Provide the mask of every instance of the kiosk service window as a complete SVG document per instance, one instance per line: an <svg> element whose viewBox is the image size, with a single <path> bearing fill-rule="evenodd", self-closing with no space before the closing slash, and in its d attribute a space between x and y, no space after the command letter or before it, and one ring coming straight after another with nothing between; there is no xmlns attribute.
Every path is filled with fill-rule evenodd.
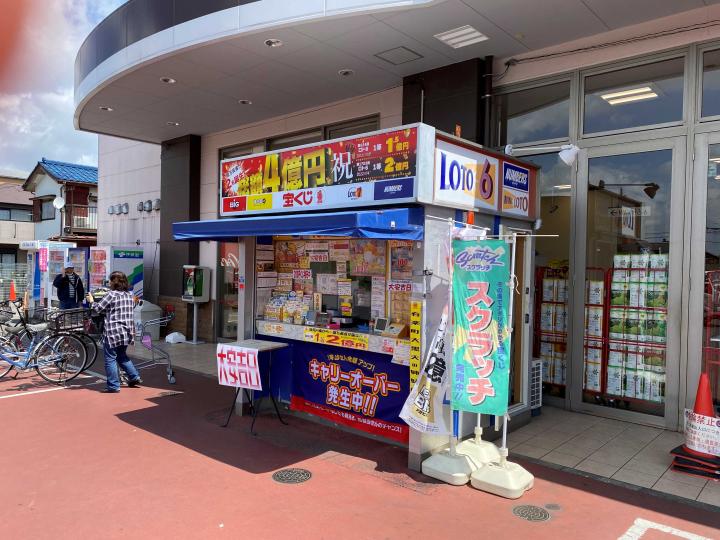
<svg viewBox="0 0 720 540"><path fill-rule="evenodd" d="M258 320L332 329L397 338L407 337L410 320L410 302L413 290L413 262L414 242L407 241L325 237L274 237L272 243L258 244L256 251L256 313Z"/></svg>

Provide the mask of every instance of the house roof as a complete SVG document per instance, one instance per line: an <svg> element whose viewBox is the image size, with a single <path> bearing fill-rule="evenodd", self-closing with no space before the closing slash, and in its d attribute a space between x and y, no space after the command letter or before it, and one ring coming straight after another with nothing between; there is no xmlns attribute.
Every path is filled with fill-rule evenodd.
<svg viewBox="0 0 720 540"><path fill-rule="evenodd" d="M0 203L4 203L18 205L32 205L32 194L24 190L23 189L21 184L12 182L5 183L0 180Z"/></svg>
<svg viewBox="0 0 720 540"><path fill-rule="evenodd" d="M64 182L73 182L98 185L97 167L88 166L50 160L43 158L38 164L38 167L42 167L48 174L56 180Z"/></svg>

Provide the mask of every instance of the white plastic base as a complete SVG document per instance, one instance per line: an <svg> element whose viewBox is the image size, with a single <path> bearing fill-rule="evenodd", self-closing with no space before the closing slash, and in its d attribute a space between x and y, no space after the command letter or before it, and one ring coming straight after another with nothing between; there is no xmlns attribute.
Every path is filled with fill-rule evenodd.
<svg viewBox="0 0 720 540"><path fill-rule="evenodd" d="M457 447L457 453L469 457L473 462L476 468L479 468L486 464L499 462L501 456L498 448L492 443L488 441L482 441L476 442L476 438L471 438L460 443Z"/></svg>
<svg viewBox="0 0 720 540"><path fill-rule="evenodd" d="M464 455L451 455L448 448L431 456L422 463L422 473L428 476L440 480L449 484L458 486L467 484L471 475L475 469L470 459Z"/></svg>
<svg viewBox="0 0 720 540"><path fill-rule="evenodd" d="M471 484L474 488L506 498L511 499L516 499L522 496L525 492L533 487L534 483L534 477L526 470L518 464L506 461L504 464L491 463L475 471L471 477Z"/></svg>

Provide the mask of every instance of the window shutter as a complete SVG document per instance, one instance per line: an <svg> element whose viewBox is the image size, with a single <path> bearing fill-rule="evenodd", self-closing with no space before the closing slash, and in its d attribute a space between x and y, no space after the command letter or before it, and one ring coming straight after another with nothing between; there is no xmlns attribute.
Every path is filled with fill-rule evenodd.
<svg viewBox="0 0 720 540"><path fill-rule="evenodd" d="M42 219L42 200L35 199L34 201L33 199L32 218L32 222L40 222Z"/></svg>

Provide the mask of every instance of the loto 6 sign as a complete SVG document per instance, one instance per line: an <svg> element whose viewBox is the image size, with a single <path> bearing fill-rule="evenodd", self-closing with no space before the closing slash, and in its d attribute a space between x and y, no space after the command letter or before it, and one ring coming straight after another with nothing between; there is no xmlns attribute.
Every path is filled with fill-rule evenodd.
<svg viewBox="0 0 720 540"><path fill-rule="evenodd" d="M262 387L258 357L258 350L223 344L218 344L216 351L216 355L218 374L218 381L220 385L261 391Z"/></svg>
<svg viewBox="0 0 720 540"><path fill-rule="evenodd" d="M498 159L442 140L437 140L435 153L434 203L468 209L480 209L497 210L497 176L499 165Z"/></svg>

